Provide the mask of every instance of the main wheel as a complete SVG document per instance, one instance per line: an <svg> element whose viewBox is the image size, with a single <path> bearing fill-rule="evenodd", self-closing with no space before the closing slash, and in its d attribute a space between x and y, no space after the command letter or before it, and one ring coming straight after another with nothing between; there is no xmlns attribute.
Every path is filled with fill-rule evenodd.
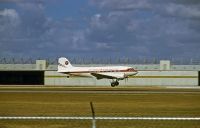
<svg viewBox="0 0 200 128"><path fill-rule="evenodd" d="M113 83L115 82L111 83L111 87L115 87L115 83Z"/></svg>
<svg viewBox="0 0 200 128"><path fill-rule="evenodd" d="M119 84L119 82L117 80L115 83L115 86L118 86Z"/></svg>

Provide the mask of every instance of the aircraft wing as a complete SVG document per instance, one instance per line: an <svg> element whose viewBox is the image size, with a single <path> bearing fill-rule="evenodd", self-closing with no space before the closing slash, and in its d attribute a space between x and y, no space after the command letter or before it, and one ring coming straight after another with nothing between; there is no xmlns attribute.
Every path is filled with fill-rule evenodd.
<svg viewBox="0 0 200 128"><path fill-rule="evenodd" d="M124 73L91 73L91 75L92 75L98 79L104 79L102 78L113 79L124 79Z"/></svg>

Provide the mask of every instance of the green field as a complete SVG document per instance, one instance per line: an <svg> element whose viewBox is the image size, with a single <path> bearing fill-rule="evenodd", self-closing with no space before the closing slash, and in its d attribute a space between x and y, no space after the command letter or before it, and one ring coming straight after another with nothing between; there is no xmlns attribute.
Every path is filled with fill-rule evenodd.
<svg viewBox="0 0 200 128"><path fill-rule="evenodd" d="M90 101L92 101L95 108L96 116L112 116L116 117L125 116L134 116L173 117L200 117L200 93L191 93L193 92L197 92L200 90L186 89L175 89L153 88L113 88L115 89L107 88L65 88L61 87L57 88L47 87L48 88L39 87L35 88L29 87L24 87L20 88L12 87L13 88L2 87L0 90L0 116L91 116ZM136 128L145 127L160 127L179 128L186 127L196 128L200 127L200 121L145 121L121 120L97 120L97 126L100 127L110 128L115 127ZM50 128L79 127L91 127L91 120L41 120L0 120L0 128L27 128L46 127ZM104 91L118 91L120 90L125 91L122 93L109 94L105 93L64 93L66 92L59 93L23 92L1 92L4 91L15 91L18 90L28 90L35 91L50 90L61 91L65 90L82 91L87 90L85 91L95 90L99 92ZM141 91L148 92L152 91L157 92L191 92L189 93L137 93L129 94L123 93L126 91Z"/></svg>

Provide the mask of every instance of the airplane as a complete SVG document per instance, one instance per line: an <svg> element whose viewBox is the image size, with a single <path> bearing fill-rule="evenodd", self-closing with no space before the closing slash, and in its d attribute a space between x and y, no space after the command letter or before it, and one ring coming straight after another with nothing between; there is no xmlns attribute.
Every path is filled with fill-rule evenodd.
<svg viewBox="0 0 200 128"><path fill-rule="evenodd" d="M136 75L139 72L134 69L135 68L124 66L113 66L95 67L76 67L72 66L70 62L67 58L63 57L60 57L58 60L58 68L57 72L60 73L67 74L67 78L69 78L71 76L91 77L98 79L96 80L103 79L112 79L111 86L112 87L118 86L119 84L119 80L123 80L129 77L130 76Z"/></svg>

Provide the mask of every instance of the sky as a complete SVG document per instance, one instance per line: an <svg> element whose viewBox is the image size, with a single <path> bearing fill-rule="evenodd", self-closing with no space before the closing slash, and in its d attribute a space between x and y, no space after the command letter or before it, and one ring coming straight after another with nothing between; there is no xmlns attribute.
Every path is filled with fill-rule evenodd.
<svg viewBox="0 0 200 128"><path fill-rule="evenodd" d="M0 57L28 57L53 58L62 56L67 57L92 57L96 58L117 57L146 58L200 58L200 0L0 0Z"/></svg>

